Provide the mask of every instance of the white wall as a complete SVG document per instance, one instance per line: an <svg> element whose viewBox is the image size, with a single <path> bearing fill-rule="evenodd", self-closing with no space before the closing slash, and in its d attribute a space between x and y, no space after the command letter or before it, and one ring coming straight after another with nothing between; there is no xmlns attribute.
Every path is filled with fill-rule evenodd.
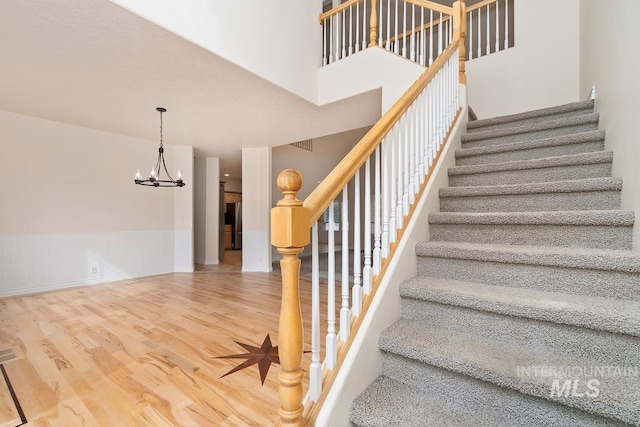
<svg viewBox="0 0 640 427"><path fill-rule="evenodd" d="M636 222L634 229L634 250L640 250L640 227L636 224L640 218L640 178L639 145L640 125L639 116L640 84L638 80L640 73L640 59L634 48L640 39L640 28L636 22L640 13L640 3L636 0L619 0L615 2L604 2L597 0L582 0L580 4L580 20L581 24L580 41L580 90L581 98L587 96L592 85L596 85L596 94L595 109L600 115L599 127L606 130L605 146L614 152L613 175L623 177L622 203L623 209L635 210Z"/></svg>
<svg viewBox="0 0 640 427"><path fill-rule="evenodd" d="M271 187L267 184L271 178L271 147L263 147L259 148L243 148L242 153L243 175L243 205L242 209L243 233L242 240L243 262L242 271L257 271L268 272L272 270L271 259L270 224L271 194Z"/></svg>
<svg viewBox="0 0 640 427"><path fill-rule="evenodd" d="M168 168L176 169L180 168L185 185L181 188L173 189L166 188L173 192L174 200L174 272L194 272L194 247L193 243L194 225L193 205L194 203L194 177L193 168L194 156L193 147L189 146L172 146L165 154L165 159Z"/></svg>
<svg viewBox="0 0 640 427"><path fill-rule="evenodd" d="M192 171L189 163L181 165L187 186L180 189L142 187L132 183L136 170L146 171L156 162L158 146L156 142L0 111L0 147L4 155L0 158L0 194L3 200L0 215L0 296L5 296L175 271L175 241L182 248L191 247L190 232L191 207L186 205L176 209L175 200L189 199L189 194L181 194L182 199L175 199L175 193L189 188ZM177 168L177 161L189 160L191 147L167 147L167 161L171 169ZM186 269L193 254L180 250L180 267Z"/></svg>
<svg viewBox="0 0 640 427"><path fill-rule="evenodd" d="M228 1L167 0L112 0L112 1L247 70L314 103L317 95L316 70L321 61L321 27L318 22L318 17L321 12L321 1L280 0L276 2L260 0Z"/></svg>
<svg viewBox="0 0 640 427"><path fill-rule="evenodd" d="M242 180L240 179L228 178L224 178L225 182L225 192L234 192L241 193L242 191Z"/></svg>
<svg viewBox="0 0 640 427"><path fill-rule="evenodd" d="M480 119L515 113L577 101L588 94L579 92L580 38L579 0L515 0L514 9L515 46L506 50L466 62L469 104Z"/></svg>
<svg viewBox="0 0 640 427"><path fill-rule="evenodd" d="M381 111L383 115L417 79L426 69L413 62L399 56L392 54L381 48L370 48L341 60L328 66L323 67L318 70L318 104L323 105L366 92L382 88Z"/></svg>
<svg viewBox="0 0 640 427"><path fill-rule="evenodd" d="M196 191L194 202L195 241L195 261L199 264L218 264L220 260L219 240L220 236L219 226L220 214L219 206L220 188L219 182L220 170L218 158L199 158L195 158L195 172L196 178L194 184Z"/></svg>

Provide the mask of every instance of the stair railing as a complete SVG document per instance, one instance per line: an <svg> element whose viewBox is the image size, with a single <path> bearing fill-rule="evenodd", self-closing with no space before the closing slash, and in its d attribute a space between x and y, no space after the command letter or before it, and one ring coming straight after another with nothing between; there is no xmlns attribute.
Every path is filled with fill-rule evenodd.
<svg viewBox="0 0 640 427"><path fill-rule="evenodd" d="M295 197L302 186L302 176L293 169L282 170L276 183L284 195L271 212L271 241L281 255L282 297L278 336L279 356L281 368L279 374L279 425L300 426L314 419L338 371L398 245L416 204L425 188L460 112L459 83L464 82L464 63L465 7L463 2L457 0L452 9L453 37L433 63L303 202ZM311 264L311 348L309 371L309 389L306 400L303 396L303 372L301 368L304 345L299 283L301 262L299 255L310 242L312 247ZM319 264L322 251L328 266L321 275ZM324 320L321 324L321 301L326 301ZM326 289L326 297L320 294L321 283ZM340 245L336 245L336 234L340 236ZM340 287L336 282L336 271L340 278ZM336 265L337 253L341 264Z"/></svg>
<svg viewBox="0 0 640 427"><path fill-rule="evenodd" d="M320 15L319 20L323 30L322 66L327 65L373 46L379 46L420 64L424 66L431 65L435 59L452 40L453 30L452 19L453 9L427 0L350 0Z"/></svg>

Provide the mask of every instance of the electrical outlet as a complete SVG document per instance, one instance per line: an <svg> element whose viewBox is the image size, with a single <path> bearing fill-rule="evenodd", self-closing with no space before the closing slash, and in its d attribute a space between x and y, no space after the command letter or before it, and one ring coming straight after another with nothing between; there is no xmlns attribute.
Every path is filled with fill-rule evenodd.
<svg viewBox="0 0 640 427"><path fill-rule="evenodd" d="M92 275L96 275L98 274L98 270L97 266L93 266L91 269L91 273Z"/></svg>

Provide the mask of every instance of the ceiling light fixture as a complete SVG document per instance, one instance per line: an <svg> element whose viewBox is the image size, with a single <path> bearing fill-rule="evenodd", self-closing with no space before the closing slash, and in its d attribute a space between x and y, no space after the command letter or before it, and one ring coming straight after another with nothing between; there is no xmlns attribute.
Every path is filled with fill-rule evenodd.
<svg viewBox="0 0 640 427"><path fill-rule="evenodd" d="M137 171L134 182L136 184L157 187L183 187L185 184L182 179L182 174L180 169L177 170L177 179L175 180L172 178L167 169L164 158L163 137L163 127L162 114L167 110L162 107L157 107L156 109L160 114L160 141L159 152L156 164L154 168L152 168L148 178L143 180L141 177L140 170ZM161 170L163 168L168 178L169 179L165 180L160 178Z"/></svg>

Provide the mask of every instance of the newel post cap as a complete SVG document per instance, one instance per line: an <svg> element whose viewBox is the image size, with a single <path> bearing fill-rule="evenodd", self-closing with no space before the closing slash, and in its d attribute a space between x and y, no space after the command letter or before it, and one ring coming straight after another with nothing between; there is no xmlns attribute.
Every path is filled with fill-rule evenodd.
<svg viewBox="0 0 640 427"><path fill-rule="evenodd" d="M309 210L303 207L303 203L296 197L298 192L302 188L303 180L301 175L297 170L291 169L287 169L278 174L277 181L278 188L283 192L283 197L271 211L271 244L279 248L304 247L310 243L310 214Z"/></svg>

